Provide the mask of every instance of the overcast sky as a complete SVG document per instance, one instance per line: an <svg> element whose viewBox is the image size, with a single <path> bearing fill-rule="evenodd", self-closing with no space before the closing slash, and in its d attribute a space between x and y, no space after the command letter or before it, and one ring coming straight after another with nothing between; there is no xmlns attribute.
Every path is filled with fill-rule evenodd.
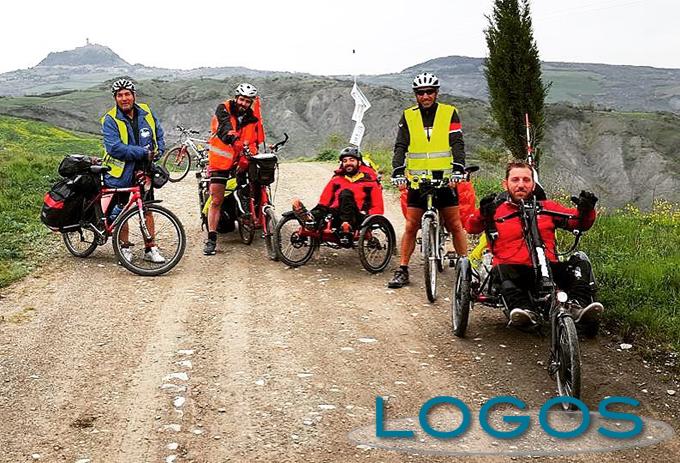
<svg viewBox="0 0 680 463"><path fill-rule="evenodd" d="M160 67L186 69L203 66L243 66L256 69L307 72L317 74L347 74L395 72L432 58L453 55L483 57L487 54L483 31L488 25L485 15L491 12L492 0L357 0L327 1L313 0L131 1L62 0L58 2L21 0L3 2L0 32L0 72L33 67L51 51L61 51L84 45L86 40L108 46L128 62ZM680 68L680 0L532 0L532 13L535 35L542 60L640 65Z"/></svg>

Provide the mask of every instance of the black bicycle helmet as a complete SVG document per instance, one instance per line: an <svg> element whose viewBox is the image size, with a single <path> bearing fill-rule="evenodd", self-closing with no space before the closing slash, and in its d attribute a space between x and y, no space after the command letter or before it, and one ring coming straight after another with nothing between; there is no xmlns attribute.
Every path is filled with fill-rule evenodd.
<svg viewBox="0 0 680 463"><path fill-rule="evenodd" d="M342 162L343 158L348 157L352 157L356 159L360 162L362 162L362 156L357 147L351 146L345 148L340 152L339 157L339 161Z"/></svg>

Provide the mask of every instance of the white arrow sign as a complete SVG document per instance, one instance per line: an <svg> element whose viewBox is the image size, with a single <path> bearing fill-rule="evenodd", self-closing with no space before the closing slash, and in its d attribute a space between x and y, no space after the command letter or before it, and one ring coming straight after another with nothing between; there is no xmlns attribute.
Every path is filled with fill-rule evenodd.
<svg viewBox="0 0 680 463"><path fill-rule="evenodd" d="M359 88L355 82L351 91L351 95L355 101L355 107L354 112L352 116L352 120L358 122L362 120L364 114L371 106L370 102Z"/></svg>

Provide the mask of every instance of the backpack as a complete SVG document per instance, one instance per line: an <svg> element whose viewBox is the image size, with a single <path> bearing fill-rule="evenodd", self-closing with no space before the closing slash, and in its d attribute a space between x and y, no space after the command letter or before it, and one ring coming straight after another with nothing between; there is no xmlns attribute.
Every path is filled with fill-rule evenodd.
<svg viewBox="0 0 680 463"><path fill-rule="evenodd" d="M72 180L64 179L55 184L45 195L40 217L42 222L53 231L58 231L62 232L79 228L80 222L83 211L85 197L77 191Z"/></svg>

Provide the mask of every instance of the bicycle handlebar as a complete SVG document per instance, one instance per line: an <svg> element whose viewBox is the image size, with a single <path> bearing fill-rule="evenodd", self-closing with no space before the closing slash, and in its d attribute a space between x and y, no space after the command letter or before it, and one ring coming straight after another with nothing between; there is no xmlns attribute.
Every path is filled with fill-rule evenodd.
<svg viewBox="0 0 680 463"><path fill-rule="evenodd" d="M176 128L179 131L183 133L194 134L198 134L201 132L191 129L187 129L181 126L182 125L177 125Z"/></svg>
<svg viewBox="0 0 680 463"><path fill-rule="evenodd" d="M278 142L273 145L271 149L271 152L274 153L278 152L279 149L287 142L289 138L288 134L284 132L284 140Z"/></svg>
<svg viewBox="0 0 680 463"><path fill-rule="evenodd" d="M470 180L471 174L479 170L479 166L474 166L464 167L458 164L456 165L464 169L461 173L460 171L454 172L447 176L444 176L440 179L432 179L421 177L414 180L417 183L422 186L431 186L438 187L447 185L451 182L457 183ZM409 182L405 177L392 177L392 183L396 185Z"/></svg>

